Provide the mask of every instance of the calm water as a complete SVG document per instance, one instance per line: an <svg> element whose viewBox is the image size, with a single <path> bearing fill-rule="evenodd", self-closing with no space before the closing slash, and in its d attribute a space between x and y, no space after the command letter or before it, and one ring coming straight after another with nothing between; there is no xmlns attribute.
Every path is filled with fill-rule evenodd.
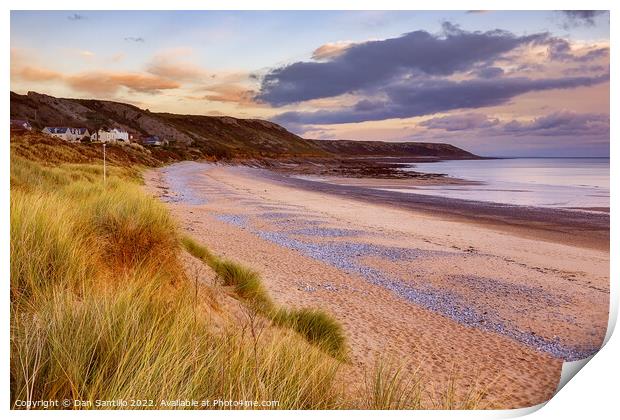
<svg viewBox="0 0 620 420"><path fill-rule="evenodd" d="M457 185L421 187L402 191L464 199L521 205L551 207L609 207L610 194L609 177L609 158L563 158L559 159L539 158L517 158L513 159L448 161L429 163L406 164L402 169L446 174L452 177L481 182L481 185Z"/></svg>

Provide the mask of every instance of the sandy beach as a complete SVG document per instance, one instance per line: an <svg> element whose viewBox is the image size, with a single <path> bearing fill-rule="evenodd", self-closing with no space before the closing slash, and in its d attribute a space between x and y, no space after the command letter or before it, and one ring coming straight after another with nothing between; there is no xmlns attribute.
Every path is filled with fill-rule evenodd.
<svg viewBox="0 0 620 420"><path fill-rule="evenodd" d="M607 327L609 294L609 215L546 209L520 209L396 193L365 188L360 181L328 183L296 178L254 168L185 162L146 172L146 189L167 203L183 231L205 244L216 254L242 262L260 272L270 293L278 303L298 307L320 307L332 313L344 326L351 352L343 377L349 384L360 384L378 358L402 362L410 372L419 371L433 386L423 398L433 399L456 376L458 393L466 393L474 383L487 388L485 407L514 408L530 406L548 400L556 389L563 361L579 360L592 354L600 347Z"/></svg>

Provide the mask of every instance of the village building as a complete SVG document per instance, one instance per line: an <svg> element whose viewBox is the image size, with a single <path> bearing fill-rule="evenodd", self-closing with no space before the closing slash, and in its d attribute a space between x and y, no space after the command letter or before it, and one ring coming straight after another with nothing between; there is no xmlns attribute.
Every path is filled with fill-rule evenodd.
<svg viewBox="0 0 620 420"><path fill-rule="evenodd" d="M167 145L168 142L158 136L152 135L154 136L149 136L143 139L142 143L143 145L154 146L160 146Z"/></svg>
<svg viewBox="0 0 620 420"><path fill-rule="evenodd" d="M141 133L134 131L128 131L128 134L129 142L137 143L141 143L144 137Z"/></svg>
<svg viewBox="0 0 620 420"><path fill-rule="evenodd" d="M130 143L129 134L127 131L117 128L113 128L108 130L101 129L93 133L91 137L91 141L95 141L107 143L108 142L121 142Z"/></svg>
<svg viewBox="0 0 620 420"><path fill-rule="evenodd" d="M90 141L90 133L88 129L83 127L81 128L77 128L78 133L79 137L79 141Z"/></svg>
<svg viewBox="0 0 620 420"><path fill-rule="evenodd" d="M44 133L61 139L70 142L79 142L85 139L90 139L90 134L87 128L61 127L46 127L41 131Z"/></svg>
<svg viewBox="0 0 620 420"><path fill-rule="evenodd" d="M31 131L32 127L28 120L11 119L10 122L10 128L11 132L20 132Z"/></svg>

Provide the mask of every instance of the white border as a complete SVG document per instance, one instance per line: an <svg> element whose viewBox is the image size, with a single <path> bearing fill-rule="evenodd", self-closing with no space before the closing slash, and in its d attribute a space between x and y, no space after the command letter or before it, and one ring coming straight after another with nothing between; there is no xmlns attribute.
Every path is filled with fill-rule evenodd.
<svg viewBox="0 0 620 420"><path fill-rule="evenodd" d="M194 0L152 0L148 3L131 0L84 1L60 0L54 2L21 0L4 2L6 10L1 17L4 57L8 59L10 47L10 10L44 10L52 8L63 10L193 10L202 9L225 10L312 10L533 10L590 9L610 10L613 23L618 9L617 2L598 0L579 1L571 0L504 0L500 3L492 0L436 0L432 2L417 2L397 0L370 1L366 0L349 1L333 0L299 0L294 2L281 0L216 0L201 2ZM570 381L560 392L530 418L535 419L550 419L579 417L604 418L617 411L618 357L620 345L617 337L612 337L604 348L583 369L578 375L578 379ZM3 322L4 327L0 331L0 362L4 368L0 380L0 388L4 391L2 408L9 417L48 418L73 418L79 416L102 418L111 416L128 417L170 418L171 412L151 411L143 413L129 412L87 412L71 413L55 411L29 413L9 410L9 289L9 178L8 127L10 76L9 66L5 64L2 82L4 91L2 130L6 135L1 137L0 168L3 186L0 190L0 213L2 217L0 224L0 277L4 282L1 298ZM189 416L238 418L250 416L255 418L276 419L293 414L298 417L313 418L318 415L329 418L354 415L361 418L370 418L379 414L372 412L263 412L184 412L177 415ZM536 410L541 406L528 409L508 411L466 412L392 412L380 414L403 418L503 418L523 415ZM608 339L615 325L618 306L618 281L620 275L617 258L611 261L611 288L612 306ZM618 165L618 146L611 141L611 200L612 216L618 207L617 187ZM616 136L617 107L615 98L619 97L616 83L611 83L611 139ZM618 238L618 227L612 217L611 232L612 242L611 255L619 255ZM618 28L611 25L611 44L613 49L618 38ZM611 68L617 68L615 50L611 55ZM573 369L575 365L566 367L566 371Z"/></svg>

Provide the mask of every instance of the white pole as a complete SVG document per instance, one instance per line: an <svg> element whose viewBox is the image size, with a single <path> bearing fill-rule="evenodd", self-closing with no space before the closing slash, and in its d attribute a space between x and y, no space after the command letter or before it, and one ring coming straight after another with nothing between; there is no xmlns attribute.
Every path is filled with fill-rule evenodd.
<svg viewBox="0 0 620 420"><path fill-rule="evenodd" d="M104 186L106 183L106 143L103 143L103 170L104 182Z"/></svg>

